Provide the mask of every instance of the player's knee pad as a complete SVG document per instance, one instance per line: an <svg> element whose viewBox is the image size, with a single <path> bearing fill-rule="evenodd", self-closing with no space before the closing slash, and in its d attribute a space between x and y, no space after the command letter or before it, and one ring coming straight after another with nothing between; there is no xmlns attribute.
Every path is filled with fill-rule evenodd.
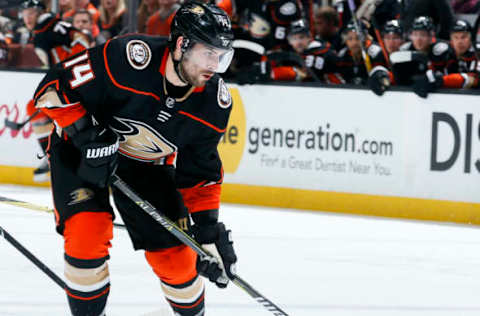
<svg viewBox="0 0 480 316"><path fill-rule="evenodd" d="M161 280L170 284L181 284L192 279L197 275L196 266L196 253L189 247L183 245L154 251L146 251L145 254L147 260L155 273Z"/></svg>
<svg viewBox="0 0 480 316"><path fill-rule="evenodd" d="M113 236L113 228L112 215L107 212L82 212L74 215L65 221L64 237L65 241L65 275L66 291L71 311L74 316L97 316L104 315L104 311L110 287L109 274L107 262L108 256L108 249L110 246L110 241Z"/></svg>
<svg viewBox="0 0 480 316"><path fill-rule="evenodd" d="M64 237L64 245L66 258L70 257L83 260L104 260L108 258L108 250L111 246L110 240L113 238L113 226L112 215L108 212L80 212L65 220L65 228L63 233Z"/></svg>
<svg viewBox="0 0 480 316"><path fill-rule="evenodd" d="M203 280L198 274L195 266L197 255L192 249L186 246L179 246L156 251L147 251L145 253L147 260L161 280L161 286L167 300L177 315L188 316L199 315L203 315L204 309L204 284Z"/></svg>

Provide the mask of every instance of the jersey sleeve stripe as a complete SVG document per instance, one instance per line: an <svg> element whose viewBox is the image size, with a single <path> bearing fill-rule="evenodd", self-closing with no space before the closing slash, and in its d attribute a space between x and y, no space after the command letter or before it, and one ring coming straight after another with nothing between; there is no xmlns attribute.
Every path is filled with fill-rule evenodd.
<svg viewBox="0 0 480 316"><path fill-rule="evenodd" d="M184 115L205 125L211 128L219 133L223 133L227 130L225 129L221 129L204 120L189 113L182 111L178 111L178 113Z"/></svg>
<svg viewBox="0 0 480 316"><path fill-rule="evenodd" d="M36 99L43 93L45 89L51 85L55 84L55 87L58 92L59 88L59 81L57 80L53 80L44 85L37 93L34 97L34 99Z"/></svg>
<svg viewBox="0 0 480 316"><path fill-rule="evenodd" d="M150 96L154 98L158 101L160 101L160 97L153 93L149 92L142 91L131 88L120 84L116 81L111 72L108 64L108 60L106 51L108 46L111 41L112 40L108 40L105 45L103 51L105 68L110 79L114 85L121 89L129 91L138 94L143 95Z"/></svg>

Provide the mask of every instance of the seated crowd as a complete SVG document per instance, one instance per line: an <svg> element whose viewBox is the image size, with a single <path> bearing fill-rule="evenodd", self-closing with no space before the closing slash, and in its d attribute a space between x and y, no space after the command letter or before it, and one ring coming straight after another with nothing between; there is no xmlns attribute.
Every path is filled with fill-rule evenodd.
<svg viewBox="0 0 480 316"><path fill-rule="evenodd" d="M314 82L338 85L345 84L366 85L379 96L394 85L411 87L414 92L423 97L440 88L454 88L461 89L478 88L478 55L475 43L476 31L468 21L455 18L451 7L447 0L437 0L436 5L444 2L448 10L441 9L440 18L437 13L416 15L394 0L337 0L330 6L321 5L328 1L301 0L202 0L206 2L214 2L231 16L236 37L234 59L224 78L244 84L278 81ZM51 1L27 0L19 6L0 8L0 66L48 67L84 49L105 43L109 39L133 29L140 33L167 37L172 19L182 0L141 0L136 11L136 26L128 25L132 20L128 13L129 0L58 0L58 8L51 10ZM453 7L465 7L460 5L460 1L452 1Z"/></svg>

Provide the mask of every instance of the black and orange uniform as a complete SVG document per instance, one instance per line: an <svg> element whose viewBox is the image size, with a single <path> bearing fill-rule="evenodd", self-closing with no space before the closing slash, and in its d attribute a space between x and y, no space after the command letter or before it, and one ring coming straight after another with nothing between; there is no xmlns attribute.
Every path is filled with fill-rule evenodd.
<svg viewBox="0 0 480 316"><path fill-rule="evenodd" d="M205 216L219 209L219 200L222 177L222 164L216 147L225 131L232 105L232 101L226 85L217 74L202 87L176 87L169 83L164 74L169 53L165 40L145 35L131 35L116 38L73 57L52 68L40 84L35 94L36 106L53 119L58 126L57 132L51 134L49 151L57 230L65 239L67 293L70 304L82 310L84 302L105 306L109 288L108 272L103 273L87 287L78 286L67 272L82 269L94 269L104 272L112 235L112 223L113 213L108 200L108 188L100 188L85 181L74 172L80 150L72 143L75 139L68 136L77 126L93 121L118 135L118 168L116 173L137 192L174 221L186 216L187 210L194 215ZM195 267L196 254L172 235L118 190L113 189L113 198L129 232L134 248L146 250L146 259L160 279L167 300L178 315L203 315L204 303L204 287ZM83 239L78 228L89 224L90 230L98 233ZM85 315L84 309L77 315ZM70 240L77 240L71 245Z"/></svg>
<svg viewBox="0 0 480 316"><path fill-rule="evenodd" d="M353 84L366 84L369 78L369 74L366 68L362 56L357 60L354 58L350 50L345 46L338 54L337 66L339 71L346 83ZM387 70L387 63L380 47L377 43L367 39L365 46L367 53L370 57L372 68L372 73L376 68L379 69L379 68Z"/></svg>
<svg viewBox="0 0 480 316"><path fill-rule="evenodd" d="M430 45L427 53L416 50L411 41L404 44L400 47L400 52L414 52L418 56L423 58L415 58L410 61L397 63L394 59L392 62L392 67L397 84L404 85L410 85L414 76L420 75L424 75L428 70L432 70L435 75L444 75L448 74L448 66L452 61L454 55L453 50L447 42L439 40Z"/></svg>
<svg viewBox="0 0 480 316"><path fill-rule="evenodd" d="M287 36L287 32L291 22L302 18L302 3L298 0L278 0L274 1L270 0L263 1L253 0L237 2L237 10L239 18L239 24L241 27L237 29L236 38L255 42L263 46L267 51L272 50L284 49L288 47Z"/></svg>
<svg viewBox="0 0 480 316"><path fill-rule="evenodd" d="M40 16L34 31L34 37L33 41L37 53L42 60L47 66L51 66L64 60L69 57L74 55L90 47L90 41L87 35L76 29L69 23L61 20L57 17L50 13L46 13Z"/></svg>
<svg viewBox="0 0 480 316"><path fill-rule="evenodd" d="M480 51L478 46L476 50L473 44L463 55L458 57L453 51L451 57L447 64L447 70L448 74L443 76L443 82L442 86L445 88L461 89L466 88L474 88L478 87L480 67L479 61L477 56Z"/></svg>
<svg viewBox="0 0 480 316"><path fill-rule="evenodd" d="M46 13L40 16L34 29L34 36L33 41L36 53L45 66L52 66L86 49L90 46L90 41L87 35L73 27L70 23L62 21L56 16L50 13ZM48 136L53 128L52 122L45 114L40 112L35 115L31 122L34 131L41 148L45 152L47 145ZM34 171L34 181L42 182L47 180L46 175L48 175L48 166L45 164ZM27 105L27 115L31 116L37 113L32 99Z"/></svg>
<svg viewBox="0 0 480 316"><path fill-rule="evenodd" d="M304 66L308 68L308 70L303 70L293 66L272 66L272 79L278 81L317 81L325 83L337 84L344 83L343 79L337 69L337 57L328 42L315 40L310 42L309 46L307 48L301 55L304 61ZM303 77L298 76L301 71L303 76Z"/></svg>

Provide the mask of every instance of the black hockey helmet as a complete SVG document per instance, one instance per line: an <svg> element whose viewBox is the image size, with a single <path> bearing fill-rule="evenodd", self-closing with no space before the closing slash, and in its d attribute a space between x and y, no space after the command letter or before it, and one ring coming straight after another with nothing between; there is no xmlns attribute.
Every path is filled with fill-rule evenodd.
<svg viewBox="0 0 480 316"><path fill-rule="evenodd" d="M181 6L176 13L172 21L169 40L171 48L175 46L175 42L179 36L184 36L187 40L183 45L182 49L186 50L192 42L200 42L221 49L231 49L234 37L231 27L231 23L229 17L223 10L212 4L207 4L196 1L189 1Z"/></svg>
<svg viewBox="0 0 480 316"><path fill-rule="evenodd" d="M37 0L27 0L23 2L22 1L21 8L24 9L33 8L41 10L45 10L46 8L45 4L41 1Z"/></svg>
<svg viewBox="0 0 480 316"><path fill-rule="evenodd" d="M426 16L420 16L415 18L411 26L410 32L411 31L419 30L428 31L434 31L434 25L433 21L430 17Z"/></svg>
<svg viewBox="0 0 480 316"><path fill-rule="evenodd" d="M450 32L450 33L459 32L465 32L472 33L472 28L468 21L459 19L455 21L451 27Z"/></svg>
<svg viewBox="0 0 480 316"><path fill-rule="evenodd" d="M351 31L357 32L357 29L353 20L351 20L344 28L342 32L343 34L347 34ZM367 27L363 21L359 21L359 24L360 32L362 32L364 36L367 32Z"/></svg>
<svg viewBox="0 0 480 316"><path fill-rule="evenodd" d="M396 20L391 20L386 22L382 30L382 33L385 34L397 34L401 36L403 36L404 32L403 28L401 25L400 21L395 19Z"/></svg>
<svg viewBox="0 0 480 316"><path fill-rule="evenodd" d="M310 34L310 30L308 22L304 19L298 19L300 20L293 21L290 25L288 32L288 36L296 34Z"/></svg>

